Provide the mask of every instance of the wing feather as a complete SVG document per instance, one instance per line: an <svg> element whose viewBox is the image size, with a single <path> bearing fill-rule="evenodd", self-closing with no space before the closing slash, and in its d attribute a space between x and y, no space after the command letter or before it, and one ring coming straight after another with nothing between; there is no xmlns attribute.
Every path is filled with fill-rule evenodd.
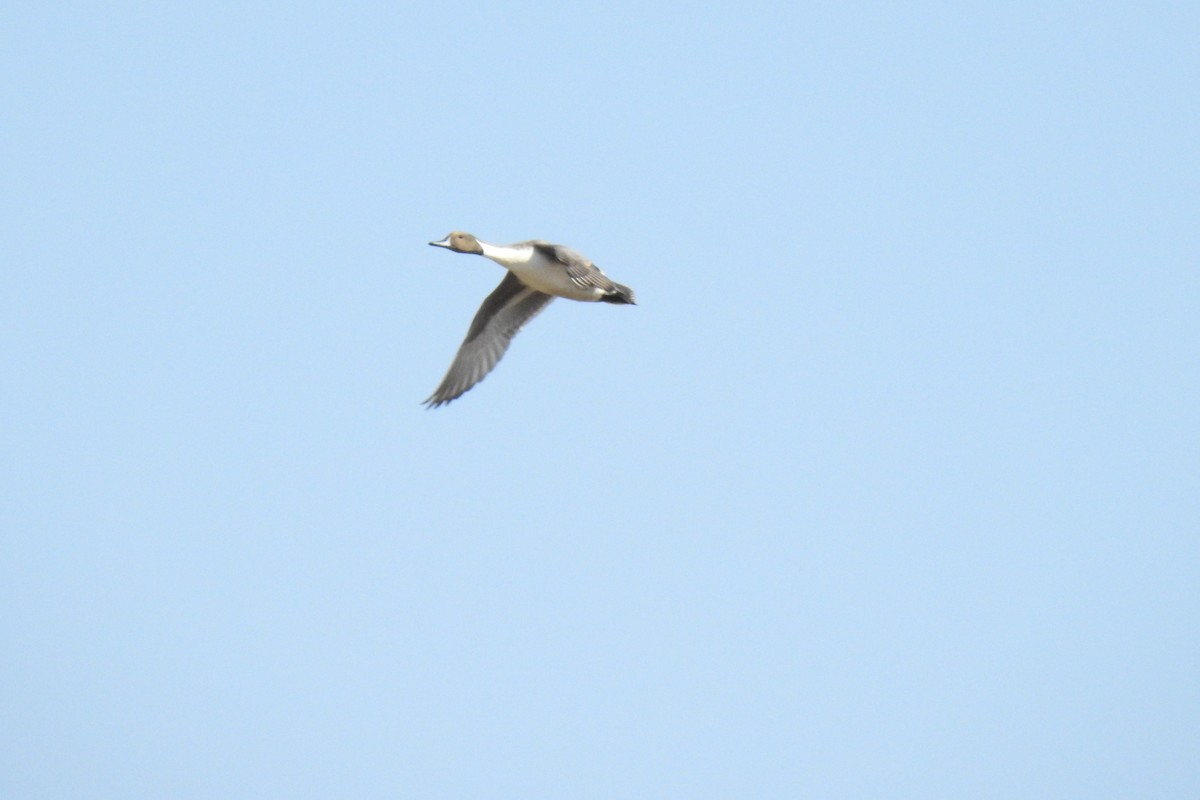
<svg viewBox="0 0 1200 800"><path fill-rule="evenodd" d="M554 298L526 286L509 271L497 288L483 301L453 362L438 388L424 403L432 408L446 404L460 396L484 378L495 366L503 356L515 334Z"/></svg>

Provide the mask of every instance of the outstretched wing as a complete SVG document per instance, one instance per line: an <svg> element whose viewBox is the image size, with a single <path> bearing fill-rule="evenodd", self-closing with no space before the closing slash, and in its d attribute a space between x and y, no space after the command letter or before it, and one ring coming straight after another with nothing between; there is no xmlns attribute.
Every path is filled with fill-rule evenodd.
<svg viewBox="0 0 1200 800"><path fill-rule="evenodd" d="M456 399L484 378L495 366L504 354L516 333L552 300L552 296L534 290L524 285L516 276L509 272L494 291L482 303L452 364L438 388L424 403L429 407L437 407Z"/></svg>

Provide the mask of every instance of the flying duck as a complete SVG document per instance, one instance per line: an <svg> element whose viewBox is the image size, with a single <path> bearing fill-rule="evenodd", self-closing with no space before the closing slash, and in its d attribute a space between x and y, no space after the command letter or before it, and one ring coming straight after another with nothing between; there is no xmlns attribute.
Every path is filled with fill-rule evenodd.
<svg viewBox="0 0 1200 800"><path fill-rule="evenodd" d="M604 302L616 304L636 304L633 290L610 279L588 259L574 249L540 240L531 240L509 245L495 245L481 241L469 233L457 231L430 245L461 253L482 255L506 268L507 272L497 288L483 301L453 362L438 388L425 402L426 407L434 408L451 402L480 382L497 364L517 332L556 297L586 302Z"/></svg>

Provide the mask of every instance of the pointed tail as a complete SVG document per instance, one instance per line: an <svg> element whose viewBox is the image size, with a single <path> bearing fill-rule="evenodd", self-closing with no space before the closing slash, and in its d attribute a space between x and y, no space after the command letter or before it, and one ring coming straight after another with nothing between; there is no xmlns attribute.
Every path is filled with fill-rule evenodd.
<svg viewBox="0 0 1200 800"><path fill-rule="evenodd" d="M626 286L614 282L612 286L605 295L599 299L603 302L618 304L636 304L633 290Z"/></svg>

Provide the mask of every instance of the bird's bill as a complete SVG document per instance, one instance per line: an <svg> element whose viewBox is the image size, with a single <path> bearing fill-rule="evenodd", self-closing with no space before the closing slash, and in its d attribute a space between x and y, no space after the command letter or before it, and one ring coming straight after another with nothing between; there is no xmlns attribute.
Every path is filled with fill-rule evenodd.
<svg viewBox="0 0 1200 800"><path fill-rule="evenodd" d="M450 237L448 236L442 240L429 242L429 245L434 246L449 248L450 246Z"/></svg>

